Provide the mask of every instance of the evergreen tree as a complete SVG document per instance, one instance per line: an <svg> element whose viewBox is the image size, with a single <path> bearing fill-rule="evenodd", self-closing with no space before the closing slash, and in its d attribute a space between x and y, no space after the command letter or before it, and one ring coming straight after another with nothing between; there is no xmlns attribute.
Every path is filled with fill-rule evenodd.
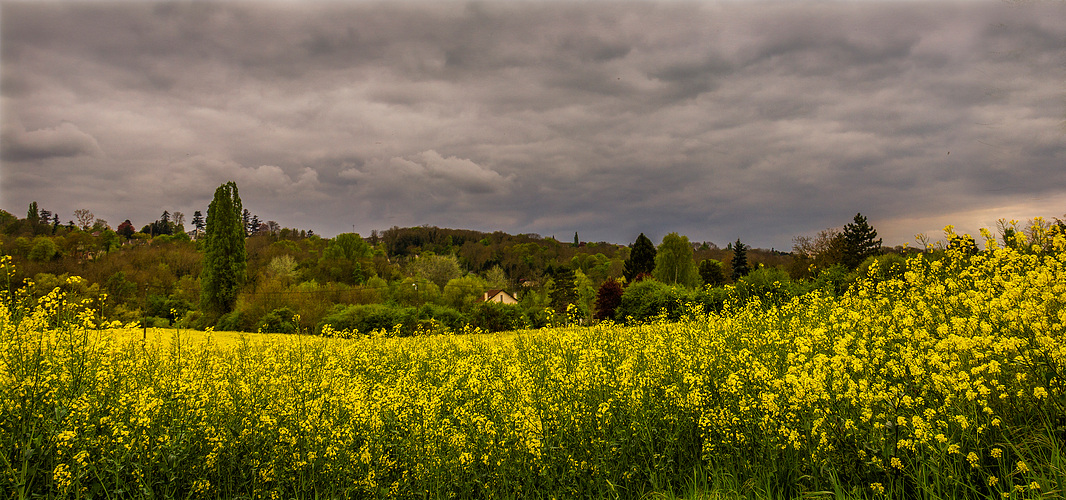
<svg viewBox="0 0 1066 500"><path fill-rule="evenodd" d="M576 288L574 271L566 266L557 270L553 277L553 283L550 294L551 305L557 314L566 314L568 305L576 302L578 298Z"/></svg>
<svg viewBox="0 0 1066 500"><path fill-rule="evenodd" d="M725 282L725 277L721 262L713 259L706 259L701 261L698 268L698 272L704 284L708 286L715 287L722 286Z"/></svg>
<svg viewBox="0 0 1066 500"><path fill-rule="evenodd" d="M201 211L197 210L198 211L194 211L192 221L193 227L199 231L204 230L204 219Z"/></svg>
<svg viewBox="0 0 1066 500"><path fill-rule="evenodd" d="M28 208L26 220L32 224L38 223L40 219L38 207L38 203L35 201L30 203Z"/></svg>
<svg viewBox="0 0 1066 500"><path fill-rule="evenodd" d="M747 246L741 242L738 237L738 240L732 244L733 254L733 258L731 263L732 271L732 279L734 282L747 275L749 271L746 254Z"/></svg>
<svg viewBox="0 0 1066 500"><path fill-rule="evenodd" d="M244 209L242 213L240 218L244 233L247 237L250 233L251 213L249 209ZM209 218L210 216L210 207L209 209Z"/></svg>
<svg viewBox="0 0 1066 500"><path fill-rule="evenodd" d="M165 235L169 235L173 234L173 226L171 223L171 216L168 211L164 211L159 220L156 220L154 234L158 235L162 234Z"/></svg>
<svg viewBox="0 0 1066 500"><path fill-rule="evenodd" d="M846 225L841 233L843 247L842 264L854 271L867 257L881 255L882 238L877 238L877 233L867 222L865 217L857 213L852 222Z"/></svg>
<svg viewBox="0 0 1066 500"><path fill-rule="evenodd" d="M639 275L652 273L655 267L656 249L653 243L642 233L640 233L633 245L629 258L623 263L623 275L627 282L631 282Z"/></svg>
<svg viewBox="0 0 1066 500"><path fill-rule="evenodd" d="M252 219L251 219L248 233L254 235L259 233L260 226L261 224L260 220L257 215L253 215Z"/></svg>
<svg viewBox="0 0 1066 500"><path fill-rule="evenodd" d="M231 181L218 188L208 209L204 249L203 268L201 276L201 306L205 311L219 315L227 313L233 309L239 289L245 278L246 272L246 256L244 226L242 222L242 205L236 184Z"/></svg>

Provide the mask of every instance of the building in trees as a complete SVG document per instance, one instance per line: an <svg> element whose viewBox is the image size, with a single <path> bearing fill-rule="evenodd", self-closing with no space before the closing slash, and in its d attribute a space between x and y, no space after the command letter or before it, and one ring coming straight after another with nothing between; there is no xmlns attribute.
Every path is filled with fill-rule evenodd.
<svg viewBox="0 0 1066 500"><path fill-rule="evenodd" d="M201 306L204 311L218 315L224 314L232 310L235 304L238 292L245 279L246 273L245 227L242 220L242 205L236 184L231 181L217 188L213 200L209 206L207 215L203 264L203 270L201 276Z"/></svg>
<svg viewBox="0 0 1066 500"><path fill-rule="evenodd" d="M627 282L631 282L638 276L642 274L650 274L655 270L656 252L656 248L649 238L642 233L640 233L633 245L629 257L624 261L623 268L623 275Z"/></svg>

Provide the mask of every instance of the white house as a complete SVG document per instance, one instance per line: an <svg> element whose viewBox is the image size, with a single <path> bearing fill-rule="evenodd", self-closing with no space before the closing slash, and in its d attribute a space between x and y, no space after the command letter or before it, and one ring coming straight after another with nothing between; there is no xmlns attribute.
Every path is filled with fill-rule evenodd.
<svg viewBox="0 0 1066 500"><path fill-rule="evenodd" d="M505 304L518 304L517 299L507 292L502 290L489 290L483 294L482 301L489 302L497 302Z"/></svg>

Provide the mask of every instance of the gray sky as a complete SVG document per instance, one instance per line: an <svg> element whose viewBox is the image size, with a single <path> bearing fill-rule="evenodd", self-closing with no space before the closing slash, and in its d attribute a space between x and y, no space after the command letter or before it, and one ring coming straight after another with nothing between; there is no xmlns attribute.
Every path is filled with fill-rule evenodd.
<svg viewBox="0 0 1066 500"><path fill-rule="evenodd" d="M985 1L680 2L674 1L490 2L280 2L110 3L90 2L0 3L0 207L22 217L31 200L67 220L81 207L116 225L128 217L139 228L166 211L205 212L217 185L236 180L245 206L263 219L325 235L421 224L559 237L629 243L642 231L657 242L670 231L723 245L738 238L757 247L789 249L793 237L844 224L861 211L890 245L912 242L915 232L937 237L948 222L972 232L1003 217L1063 216L1066 208L1066 3Z"/></svg>

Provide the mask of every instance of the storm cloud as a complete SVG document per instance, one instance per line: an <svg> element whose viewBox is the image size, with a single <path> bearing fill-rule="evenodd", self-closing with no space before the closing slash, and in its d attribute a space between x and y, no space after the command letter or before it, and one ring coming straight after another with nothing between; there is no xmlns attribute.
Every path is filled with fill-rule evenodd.
<svg viewBox="0 0 1066 500"><path fill-rule="evenodd" d="M115 224L127 218L144 225L165 211L204 211L217 185L236 180L246 207L264 219L326 235L421 224L560 236L628 243L641 231L656 239L671 231L722 244L738 237L758 247L789 248L792 237L844 224L861 211L893 246L952 223L972 231L1001 217L1062 216L1066 209L1066 6L1064 2L940 1L764 2L350 2L280 3L263 1L158 3L10 2L0 3L0 206L18 215L31 200L65 218L81 207Z"/></svg>

